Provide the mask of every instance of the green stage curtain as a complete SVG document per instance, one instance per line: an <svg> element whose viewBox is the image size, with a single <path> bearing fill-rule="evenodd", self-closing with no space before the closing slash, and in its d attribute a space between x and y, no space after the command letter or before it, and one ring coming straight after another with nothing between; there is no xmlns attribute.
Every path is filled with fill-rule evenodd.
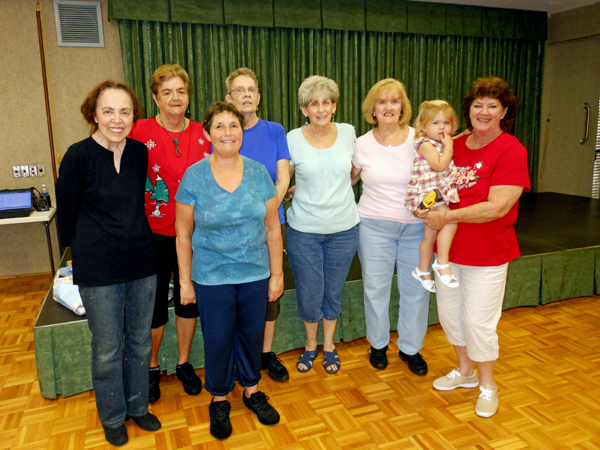
<svg viewBox="0 0 600 450"><path fill-rule="evenodd" d="M341 97L334 120L354 124L359 137L371 128L362 117L361 104L372 85L385 77L397 78L405 84L413 106L413 120L420 103L425 100L446 99L461 117L462 99L472 81L478 77L494 75L504 78L513 88L521 103L514 132L529 151L529 169L534 191L537 178L544 41L485 37L445 36L387 32L255 27L236 25L211 25L124 20L119 20L121 45L126 80L140 95L148 118L157 113L150 89L152 73L162 63L178 63L187 70L192 80L193 90L190 107L192 120L202 121L204 109L212 102L226 99L225 79L230 72L239 67L246 66L252 68L258 76L261 95L259 115L264 119L281 123L288 131L304 124L305 120L299 109L297 98L298 87L307 76L318 74L332 78L339 84Z"/></svg>

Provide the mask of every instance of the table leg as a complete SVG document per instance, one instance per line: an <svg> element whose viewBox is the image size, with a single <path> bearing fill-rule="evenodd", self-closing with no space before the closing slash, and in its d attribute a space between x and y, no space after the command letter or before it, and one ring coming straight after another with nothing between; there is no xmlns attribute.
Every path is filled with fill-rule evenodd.
<svg viewBox="0 0 600 450"><path fill-rule="evenodd" d="M43 223L45 227L48 248L52 275L53 278L55 275L55 267L53 257L51 238L49 228L49 223L48 221L44 221Z"/></svg>

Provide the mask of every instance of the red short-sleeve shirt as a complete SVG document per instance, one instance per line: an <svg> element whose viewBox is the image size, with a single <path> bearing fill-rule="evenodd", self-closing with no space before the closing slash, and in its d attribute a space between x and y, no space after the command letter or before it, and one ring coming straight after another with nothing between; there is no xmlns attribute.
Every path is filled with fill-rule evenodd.
<svg viewBox="0 0 600 450"><path fill-rule="evenodd" d="M530 185L527 161L527 152L523 145L513 136L507 133L503 133L482 149L472 150L466 146L466 137L455 139L453 160L458 170L457 184L460 202L450 204L451 210L463 208L488 200L490 186L510 185L523 186L525 192L530 190ZM504 217L485 223L459 223L457 232L453 241L450 253L450 261L457 264L476 266L495 266L504 264L521 256L515 231L513 226L517 218L518 200Z"/></svg>

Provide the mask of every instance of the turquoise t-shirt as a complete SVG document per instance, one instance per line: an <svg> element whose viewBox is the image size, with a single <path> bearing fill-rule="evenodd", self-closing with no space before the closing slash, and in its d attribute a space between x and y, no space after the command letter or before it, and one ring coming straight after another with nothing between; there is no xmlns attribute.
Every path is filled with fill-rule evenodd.
<svg viewBox="0 0 600 450"><path fill-rule="evenodd" d="M195 226L192 237L192 247L193 251L191 277L196 283L207 285L238 284L261 280L270 277L269 255L266 240L266 230L264 224L266 213L266 201L277 195L277 191L265 167L261 164L242 156L244 166L242 182L232 194L220 187L214 178L208 157L189 167L185 173L175 198L177 202L195 206L194 213Z"/></svg>
<svg viewBox="0 0 600 450"><path fill-rule="evenodd" d="M320 234L330 234L348 230L359 223L360 219L351 184L351 170L356 141L355 129L352 125L336 122L337 136L335 143L328 149L318 149L309 144L302 132L302 128L293 129L287 136L291 159L290 164L295 166L296 189L291 207L287 211L288 224L297 231Z"/></svg>

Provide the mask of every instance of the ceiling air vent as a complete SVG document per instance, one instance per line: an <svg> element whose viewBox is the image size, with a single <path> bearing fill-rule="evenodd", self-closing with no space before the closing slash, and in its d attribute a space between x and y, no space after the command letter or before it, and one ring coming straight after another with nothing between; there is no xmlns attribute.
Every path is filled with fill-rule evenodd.
<svg viewBox="0 0 600 450"><path fill-rule="evenodd" d="M58 42L58 46L85 47L104 47L104 43L102 23L101 6L100 2L94 1L54 0L54 5Z"/></svg>

